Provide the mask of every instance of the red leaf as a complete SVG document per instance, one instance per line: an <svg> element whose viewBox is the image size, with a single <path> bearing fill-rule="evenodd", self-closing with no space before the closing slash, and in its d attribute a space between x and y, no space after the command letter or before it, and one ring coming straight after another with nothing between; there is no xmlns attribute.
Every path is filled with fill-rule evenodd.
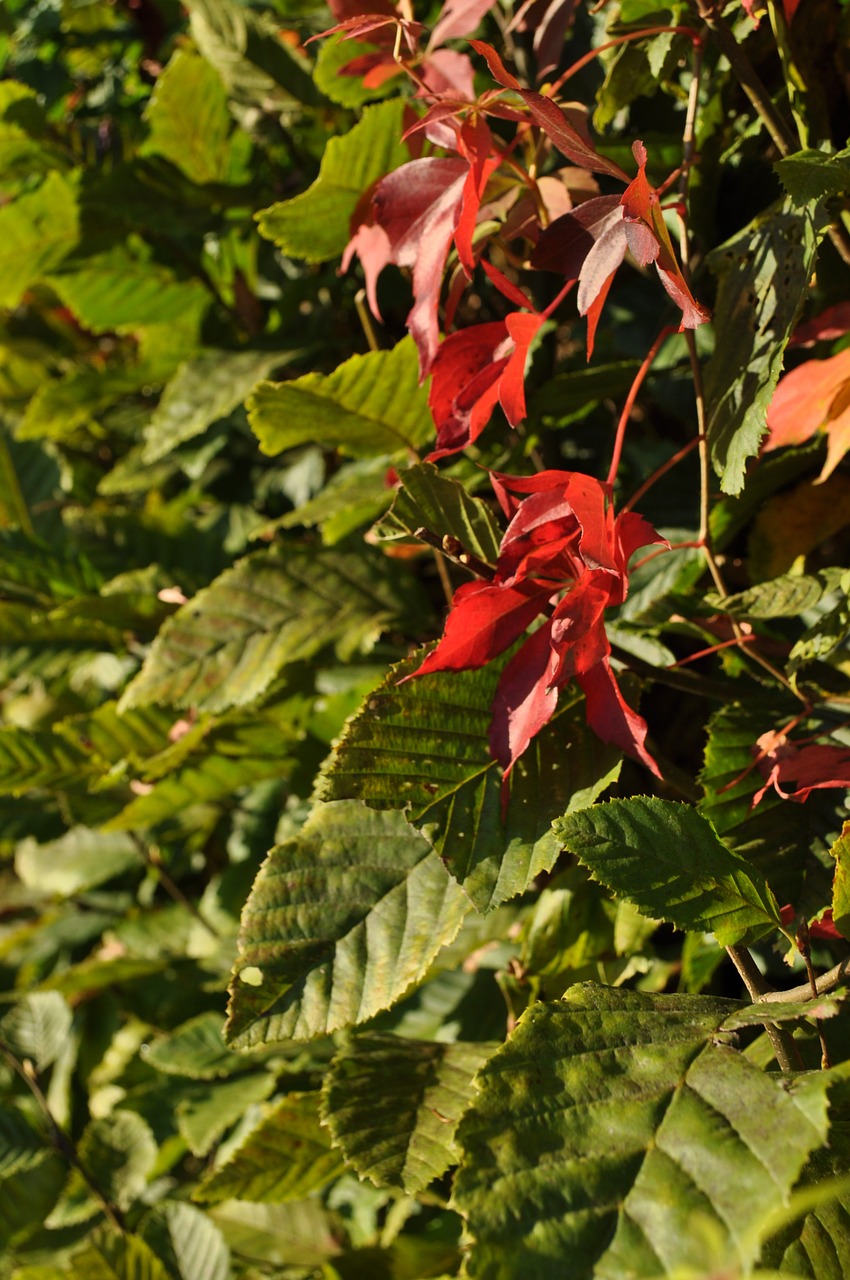
<svg viewBox="0 0 850 1280"><path fill-rule="evenodd" d="M621 168L614 162L606 159L598 154L589 139L583 136L568 119L563 109L550 98L529 90L522 90L521 95L528 106L532 117L562 153L575 163L592 172L601 172L626 181L627 177Z"/></svg>
<svg viewBox="0 0 850 1280"><path fill-rule="evenodd" d="M504 296L518 307L533 310L533 303L519 287L514 284L500 271L486 260L482 260L481 264L486 274Z"/></svg>
<svg viewBox="0 0 850 1280"><path fill-rule="evenodd" d="M533 49L537 59L537 76L538 80L555 70L559 62L566 32L574 17L579 0L525 0L507 29L533 32Z"/></svg>
<svg viewBox="0 0 850 1280"><path fill-rule="evenodd" d="M447 0L442 6L440 18L434 28L429 43L429 49L433 49L449 40L468 36L477 28L485 14L493 7L495 0Z"/></svg>
<svg viewBox="0 0 850 1280"><path fill-rule="evenodd" d="M516 761L527 748L533 738L551 718L557 705L558 693L553 686L553 678L558 659L551 647L549 626L544 622L523 645L509 662L501 676L494 700L489 740L491 754L504 767L506 779Z"/></svg>
<svg viewBox="0 0 850 1280"><path fill-rule="evenodd" d="M829 307L818 316L797 327L788 345L793 346L810 346L819 341L833 341L850 331L850 302L839 302Z"/></svg>
<svg viewBox="0 0 850 1280"><path fill-rule="evenodd" d="M484 57L495 80L503 87L519 91L521 90L521 84L505 67L499 55L493 47L485 42L477 40L469 40L470 45Z"/></svg>
<svg viewBox="0 0 850 1280"><path fill-rule="evenodd" d="M524 313L512 313L506 317L507 330L514 343L514 350L501 377L499 387L499 399L508 421L515 428L526 417L526 405L524 387L525 370L530 347L544 321L540 315Z"/></svg>
<svg viewBox="0 0 850 1280"><path fill-rule="evenodd" d="M481 203L488 180L501 163L501 156L491 156L492 138L488 127L482 119L478 119L473 123L466 121L461 129L458 144L459 152L470 163L464 186L461 212L455 234L455 242L460 260L469 278L474 270L472 239Z"/></svg>
<svg viewBox="0 0 850 1280"><path fill-rule="evenodd" d="M508 362L506 358L496 359L496 352L509 336L504 322L499 321L462 329L443 340L432 365L432 381L428 402L437 428L437 450L429 456L434 459L463 449L476 440L488 422L499 396L498 381Z"/></svg>
<svg viewBox="0 0 850 1280"><path fill-rule="evenodd" d="M533 588L508 588L481 582L463 584L455 592L442 639L417 670L405 679L437 671L473 669L479 668L503 652L524 632L546 603L547 591Z"/></svg>
<svg viewBox="0 0 850 1280"><path fill-rule="evenodd" d="M644 745L648 730L645 720L625 703L607 659L576 678L585 693L587 722L600 739L619 747L628 755L642 763L658 778L662 776L656 763Z"/></svg>
<svg viewBox="0 0 850 1280"><path fill-rule="evenodd" d="M764 749L757 762L758 769L766 779L765 785L753 796L752 807L756 806L771 785L782 798L803 803L814 790L837 788L842 789L850 788L850 748L816 744L799 747L770 732L758 740L758 746ZM792 784L797 784L792 792L787 789Z"/></svg>
<svg viewBox="0 0 850 1280"><path fill-rule="evenodd" d="M442 98L453 98L466 103L474 102L474 69L471 61L465 53L447 49L438 49L428 55L419 68L419 74L427 91L435 97ZM423 91L420 87L416 96L423 96Z"/></svg>
<svg viewBox="0 0 850 1280"><path fill-rule="evenodd" d="M578 278L586 259L596 244L613 225L623 223L617 196L601 196L584 201L578 208L560 216L541 232L530 263L535 268L553 271L570 278ZM622 253L614 268L622 261Z"/></svg>
<svg viewBox="0 0 850 1280"><path fill-rule="evenodd" d="M780 380L767 413L768 438L763 447L764 453L785 446L803 443L822 430L828 437L827 459L817 482L826 480L850 447L850 347L828 359L806 361Z"/></svg>

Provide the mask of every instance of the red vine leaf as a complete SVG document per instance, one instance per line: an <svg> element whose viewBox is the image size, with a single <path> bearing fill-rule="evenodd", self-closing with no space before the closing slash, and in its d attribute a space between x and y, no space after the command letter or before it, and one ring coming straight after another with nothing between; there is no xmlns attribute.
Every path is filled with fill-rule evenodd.
<svg viewBox="0 0 850 1280"><path fill-rule="evenodd" d="M768 437L763 447L765 453L781 447L803 443L821 431L827 436L827 457L817 483L823 482L829 477L850 447L850 347L827 359L806 361L780 380L767 413Z"/></svg>

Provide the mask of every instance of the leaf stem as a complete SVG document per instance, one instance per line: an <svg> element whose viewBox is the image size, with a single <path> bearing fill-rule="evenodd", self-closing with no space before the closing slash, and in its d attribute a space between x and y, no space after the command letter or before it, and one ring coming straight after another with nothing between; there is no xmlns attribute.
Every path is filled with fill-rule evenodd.
<svg viewBox="0 0 850 1280"><path fill-rule="evenodd" d="M58 1152L74 1170L78 1172L112 1226L122 1234L126 1232L123 1216L119 1208L110 1201L81 1161L72 1141L59 1124L52 1112L39 1083L35 1069L29 1060L21 1060L4 1040L0 1040L0 1055L28 1088L42 1113L48 1126L52 1143Z"/></svg>
<svg viewBox="0 0 850 1280"><path fill-rule="evenodd" d="M618 423L606 485L612 490L619 467L625 433L638 392L662 346L669 336L677 331L674 325L666 325L657 336L635 377L627 397Z"/></svg>
<svg viewBox="0 0 850 1280"><path fill-rule="evenodd" d="M690 26L669 26L659 25L620 35L611 39L592 49L573 63L552 86L548 96L555 96L567 80L590 63L600 54L611 48L652 35L669 33L687 35L697 44L701 44L701 36Z"/></svg>
<svg viewBox="0 0 850 1280"><path fill-rule="evenodd" d="M137 833L131 833L131 837L144 862L153 870L164 888L173 901L185 908L202 927L217 941L221 940L222 934L203 915L199 910L186 896L170 876L164 865L158 848L153 845L149 847Z"/></svg>

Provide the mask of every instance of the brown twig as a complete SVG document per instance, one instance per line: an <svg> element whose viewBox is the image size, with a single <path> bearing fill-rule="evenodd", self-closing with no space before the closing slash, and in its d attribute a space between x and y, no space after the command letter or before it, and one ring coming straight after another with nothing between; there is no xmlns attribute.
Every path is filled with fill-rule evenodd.
<svg viewBox="0 0 850 1280"><path fill-rule="evenodd" d="M747 948L739 946L727 946L726 950L741 978L753 1003L758 1003L771 989L761 973ZM766 1024L765 1029L772 1045L777 1063L784 1072L802 1068L802 1060L790 1034L784 1029L774 1024Z"/></svg>

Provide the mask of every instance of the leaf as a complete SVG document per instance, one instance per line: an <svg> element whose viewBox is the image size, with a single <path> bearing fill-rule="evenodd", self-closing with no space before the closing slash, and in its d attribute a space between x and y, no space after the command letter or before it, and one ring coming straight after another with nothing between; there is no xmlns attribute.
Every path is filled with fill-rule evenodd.
<svg viewBox="0 0 850 1280"><path fill-rule="evenodd" d="M159 1203L145 1219L141 1228L141 1236L164 1264L174 1280L231 1280L230 1251L220 1230L207 1215L184 1201L166 1201Z"/></svg>
<svg viewBox="0 0 850 1280"><path fill-rule="evenodd" d="M394 1002L423 977L440 948L454 938L468 909L467 901L424 841L397 813L376 813L357 803L345 802L316 808L299 834L272 850L258 874L243 913L236 970L230 988L231 999L225 1035L228 1043L242 1049L289 1038L305 1039L365 1020Z"/></svg>
<svg viewBox="0 0 850 1280"><path fill-rule="evenodd" d="M762 1255L762 1265L774 1265L782 1276L793 1273L822 1280L843 1280L850 1267L850 1196L847 1189L848 1143L846 1109L842 1107L833 1117L828 1148L813 1152L792 1202L791 1213L796 1207L793 1220L765 1245ZM808 1212L799 1212L804 1205Z"/></svg>
<svg viewBox="0 0 850 1280"><path fill-rule="evenodd" d="M315 1269L342 1252L342 1247L338 1239L335 1219L315 1196L305 1200L277 1205L256 1205L246 1202L230 1201L210 1209L210 1216L220 1226L234 1253L280 1266L293 1266Z"/></svg>
<svg viewBox="0 0 850 1280"><path fill-rule="evenodd" d="M194 1080L210 1080L231 1076L251 1068L253 1061L244 1055L234 1053L226 1047L222 1033L222 1017L211 1010L189 1020L167 1036L155 1040L146 1047L145 1060L150 1066L169 1075L184 1076Z"/></svg>
<svg viewBox="0 0 850 1280"><path fill-rule="evenodd" d="M115 1109L107 1116L92 1118L79 1140L78 1152L81 1165L105 1198L123 1211L128 1209L143 1192L157 1156L157 1145L149 1125L134 1111ZM100 1211L101 1203L78 1168L74 1167L62 1196L52 1211L46 1225L53 1228L65 1227L86 1221Z"/></svg>
<svg viewBox="0 0 850 1280"><path fill-rule="evenodd" d="M706 597L706 604L711 608L728 613L736 618L769 619L783 617L797 617L817 604L829 586L813 575L786 574L732 595L721 597L710 592Z"/></svg>
<svg viewBox="0 0 850 1280"><path fill-rule="evenodd" d="M410 1040L391 1035L365 1032L355 1035L336 1056L324 1083L322 1114L335 1144L358 1174L379 1186L401 1186L410 1196L418 1193L457 1160L454 1136L457 1125L473 1094L472 1078L494 1050L495 1045L455 1042L450 1044Z"/></svg>
<svg viewBox="0 0 850 1280"><path fill-rule="evenodd" d="M387 97L399 84L394 78L381 79L379 84L367 86L362 77L342 73L343 68L360 59L378 51L378 46L351 39L342 31L322 40L313 71L314 85L332 101L349 108L357 108L368 102ZM400 65L398 71L402 74Z"/></svg>
<svg viewBox="0 0 850 1280"><path fill-rule="evenodd" d="M352 356L329 375L311 373L284 383L261 382L248 401L248 419L264 453L273 455L302 444L320 441L323 448L337 448L348 457L368 457L418 449L433 437L433 426L424 391L419 385L418 363L412 341L406 337L391 350Z"/></svg>
<svg viewBox="0 0 850 1280"><path fill-rule="evenodd" d="M826 458L817 483L823 482L831 475L850 447L850 413L848 409L848 394L850 390L850 357L846 349L828 359L805 361L781 378L769 405L767 415L768 437L763 447L765 453L781 447L803 444L821 432L827 437Z"/></svg>
<svg viewBox="0 0 850 1280"><path fill-rule="evenodd" d="M827 1019L835 1016L841 1011L842 1001L841 995L835 996L825 995L817 998L792 1002L774 1000L759 1002L745 1006L732 1014L722 1023L721 1030L728 1031L769 1023L779 1023L807 1018Z"/></svg>
<svg viewBox="0 0 850 1280"><path fill-rule="evenodd" d="M225 1131L241 1119L252 1105L265 1101L277 1086L274 1075L269 1072L242 1075L224 1081L197 1085L181 1097L174 1108L179 1133L194 1156L206 1156Z"/></svg>
<svg viewBox="0 0 850 1280"><path fill-rule="evenodd" d="M756 454L765 432L767 411L781 371L784 351L808 288L821 222L810 209L797 214L788 203L763 215L711 254L709 261L719 278L715 317L716 345L705 372L708 434L712 459L724 493L737 494L742 490L747 460Z"/></svg>
<svg viewBox="0 0 850 1280"><path fill-rule="evenodd" d="M87 259L77 267L51 276L48 281L62 301L88 330L101 334L110 330L129 331L148 324L164 324L198 318L208 307L212 297L198 279L179 280L172 271L153 260L142 251L130 253L123 245Z"/></svg>
<svg viewBox="0 0 850 1280"><path fill-rule="evenodd" d="M34 732L12 726L1 726L0 731L0 794L14 794L38 788L52 788L65 789L79 784L101 771L98 762L92 758L90 753L55 734L45 730ZM0 614L0 634L4 618ZM8 635L2 638L8 644Z"/></svg>
<svg viewBox="0 0 850 1280"><path fill-rule="evenodd" d="M231 0L188 0L192 38L205 59L214 67L234 101L272 115L283 107L291 109L294 99L303 104L318 104L321 100L312 82L308 61L300 51L290 48L283 37L275 14L245 8Z"/></svg>
<svg viewBox="0 0 850 1280"><path fill-rule="evenodd" d="M101 1227L87 1237L85 1247L78 1253L74 1254L65 1272L69 1280L169 1280L169 1274L164 1265L140 1237L130 1233L117 1233L106 1227Z"/></svg>
<svg viewBox="0 0 850 1280"><path fill-rule="evenodd" d="M826 1141L828 1074L776 1078L762 1073L728 1045L718 1028L731 1011L730 1002L701 996L655 996L586 985L571 988L561 1002L534 1005L478 1076L480 1094L457 1131L463 1154L453 1199L474 1239L467 1261L470 1276L491 1278L526 1274L542 1280L563 1276L564 1258L571 1258L571 1280L672 1277L680 1269L740 1267L747 1275L758 1257L761 1232L774 1213L786 1205L809 1153Z"/></svg>
<svg viewBox="0 0 850 1280"><path fill-rule="evenodd" d="M774 167L793 204L800 209L825 197L843 194L850 190L850 153L845 150L829 156L822 151L805 149L774 162Z"/></svg>
<svg viewBox="0 0 850 1280"><path fill-rule="evenodd" d="M287 363L287 354L249 351L208 350L199 356L180 365L175 375L168 383L145 431L142 461L147 465L159 460L180 444L204 432L210 424L226 417L245 400L257 381L266 376L272 368Z"/></svg>
<svg viewBox="0 0 850 1280"><path fill-rule="evenodd" d="M194 1198L203 1203L218 1203L231 1198L258 1203L276 1203L299 1199L321 1188L340 1174L344 1166L342 1154L332 1147L330 1137L319 1121L319 1093L292 1093L280 1100L248 1134L222 1165L202 1177L194 1193Z"/></svg>
<svg viewBox="0 0 850 1280"><path fill-rule="evenodd" d="M157 80L145 114L150 132L140 149L140 155L159 154L171 162L195 184L222 183L227 181L230 158L229 135L232 123L221 78L209 62L190 49L178 48Z"/></svg>
<svg viewBox="0 0 850 1280"><path fill-rule="evenodd" d="M132 868L139 868L141 864L138 848L128 836L101 833L78 825L56 840L41 844L31 837L18 844L15 856L15 871L22 883L47 895L53 894L65 898L104 883Z"/></svg>
<svg viewBox="0 0 850 1280"><path fill-rule="evenodd" d="M261 211L257 216L261 234L273 241L288 254L312 262L323 262L337 257L345 247L350 235L349 225L360 197L377 180L409 160L408 148L401 140L404 104L402 99L396 98L364 109L361 119L346 135L329 139L323 154L318 178L306 192Z"/></svg>
<svg viewBox="0 0 850 1280"><path fill-rule="evenodd" d="M560 811L588 806L614 779L619 769L620 752L597 739L584 725L583 704L575 693L562 697L561 710L515 766L504 826L501 814L501 771L490 752L489 733L493 701L504 660L498 660L477 671L435 673L422 680L399 684L418 664L421 653L394 668L348 726L323 771L318 793L325 799L356 798L377 809L405 808L407 819L428 838L478 910L487 910L527 889L538 874L551 868L559 852L550 824Z"/></svg>
<svg viewBox="0 0 850 1280"><path fill-rule="evenodd" d="M819 617L794 644L788 657L787 670L793 673L813 661L826 661L843 645L850 631L850 576L844 574L838 586L839 599L833 608Z"/></svg>
<svg viewBox="0 0 850 1280"><path fill-rule="evenodd" d="M155 702L216 712L231 706L243 705L263 694L285 665L308 658L333 642L341 654L351 654L373 642L393 618L406 609L415 609L415 599L382 555L316 552L296 545L246 556L180 609L162 626L137 677L129 684L118 707L122 710Z"/></svg>
<svg viewBox="0 0 850 1280"><path fill-rule="evenodd" d="M850 822L845 822L841 833L830 849L830 854L835 860L835 867L833 885L832 906L833 922L835 926L844 937L850 936Z"/></svg>
<svg viewBox="0 0 850 1280"><path fill-rule="evenodd" d="M0 1037L19 1059L30 1061L38 1072L52 1064L62 1051L72 1027L72 1014L65 1001L57 992L34 992L24 996L0 1020Z"/></svg>
<svg viewBox="0 0 850 1280"><path fill-rule="evenodd" d="M79 218L75 187L55 170L48 174L36 191L22 195L0 207L0 307L17 307L25 291L59 265L75 246L79 237Z"/></svg>
<svg viewBox="0 0 850 1280"><path fill-rule="evenodd" d="M0 1177L0 1248L5 1253L8 1246L24 1240L36 1229L40 1228L55 1202L67 1177L67 1164L57 1153L42 1147L25 1166L20 1166L6 1176Z"/></svg>
<svg viewBox="0 0 850 1280"><path fill-rule="evenodd" d="M648 917L671 921L677 928L713 932L721 945L733 945L748 936L752 941L780 926L779 909L767 882L754 866L722 845L710 823L689 805L668 802L650 796L610 801L557 820L553 827L562 844L588 867L596 879L639 908Z"/></svg>
<svg viewBox="0 0 850 1280"><path fill-rule="evenodd" d="M455 539L462 549L485 563L495 564L502 532L488 506L481 500L470 495L462 483L439 472L432 463L422 463L406 469L400 476L400 486L390 510L377 526L376 535L383 540L415 535L418 528L423 527L442 539Z"/></svg>

